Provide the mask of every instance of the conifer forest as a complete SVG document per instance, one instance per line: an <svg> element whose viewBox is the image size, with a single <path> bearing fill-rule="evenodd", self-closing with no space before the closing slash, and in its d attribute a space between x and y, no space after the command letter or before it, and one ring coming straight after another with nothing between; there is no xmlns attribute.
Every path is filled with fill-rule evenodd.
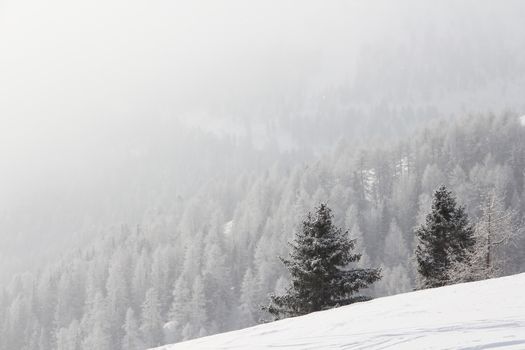
<svg viewBox="0 0 525 350"><path fill-rule="evenodd" d="M525 3L518 1L282 1L173 2L166 0L22 1L0 0L0 350L142 350L401 293L525 273Z"/></svg>

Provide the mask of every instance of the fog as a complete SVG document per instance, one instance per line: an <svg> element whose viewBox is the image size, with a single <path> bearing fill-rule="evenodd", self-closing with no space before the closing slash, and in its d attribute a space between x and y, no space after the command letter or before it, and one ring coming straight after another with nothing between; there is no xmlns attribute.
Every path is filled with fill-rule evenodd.
<svg viewBox="0 0 525 350"><path fill-rule="evenodd" d="M480 112L523 111L525 87L525 4L521 1L368 1L207 1L115 0L71 1L1 0L0 9L0 252L4 262L0 276L25 269L41 257L59 251L64 244L75 246L76 233L94 234L111 225L136 224L149 206L167 187L176 187L179 194L209 180L201 171L210 147L206 137L230 137L234 145L253 144L256 152L269 152L251 165L255 172L270 165L283 152L306 150L292 159L302 160L334 146L336 141L351 134L358 138L402 134L413 126L379 132L384 108L413 108L419 120ZM367 111L359 119L339 111L337 106L361 108ZM323 129L326 135L311 146L311 133Z"/></svg>
<svg viewBox="0 0 525 350"><path fill-rule="evenodd" d="M482 276L496 277L525 271L525 27L525 2L520 0L410 1L313 1L45 0L0 0L0 350L137 350L254 325L268 318L259 306L268 304L268 295L285 291L290 275L276 257L288 255L289 242L301 227L301 220L320 203L349 242L352 264L378 271L366 296L383 296L414 290L419 277L413 250L421 245L415 228L426 222L438 187L459 205L457 221L474 224L476 250L485 242L503 242L488 253L497 268L489 265ZM503 222L502 229L482 231L486 222ZM506 239L489 235L504 232Z"/></svg>

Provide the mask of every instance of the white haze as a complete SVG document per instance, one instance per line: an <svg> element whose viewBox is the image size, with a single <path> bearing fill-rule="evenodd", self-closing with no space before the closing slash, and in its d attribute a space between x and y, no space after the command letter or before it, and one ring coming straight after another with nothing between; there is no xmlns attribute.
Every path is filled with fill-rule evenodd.
<svg viewBox="0 0 525 350"><path fill-rule="evenodd" d="M15 258L8 254L15 249L19 261L13 269L20 269L33 254L57 243L54 239L83 229L83 225L93 226L133 221L142 208L124 215L118 210L129 202L121 192L132 188L121 182L155 188L155 176L135 177L134 156L149 155L170 140L188 136L185 125L219 134L238 134L244 132L246 123L259 124L262 120L302 112L332 89L347 89L350 102L368 107L380 103L430 107L440 106L437 116L470 112L511 110L520 113L524 111L525 75L525 1L243 1L94 0L90 1L52 0L0 0L0 252L6 262ZM160 155L158 161L145 166L169 163L171 158Z"/></svg>

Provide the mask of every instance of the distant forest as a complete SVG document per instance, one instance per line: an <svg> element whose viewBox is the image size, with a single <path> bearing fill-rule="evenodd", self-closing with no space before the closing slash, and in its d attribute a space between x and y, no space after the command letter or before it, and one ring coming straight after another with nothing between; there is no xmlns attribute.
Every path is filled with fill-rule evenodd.
<svg viewBox="0 0 525 350"><path fill-rule="evenodd" d="M525 129L515 114L464 117L456 122L437 122L411 136L381 147L356 148L353 143L342 140L333 152L314 161L302 162L278 161L265 172L238 169L219 180L210 181L191 195L166 198L160 206L153 207L138 225L131 224L109 230L92 244L65 255L57 262L43 267L35 274L27 273L16 276L8 286L0 291L0 350L95 349L99 350L138 349L254 325L266 318L259 306L268 302L268 292L282 292L289 276L276 256L285 256L291 239L303 215L321 202L326 202L333 210L335 225L349 229L351 238L357 239L356 251L364 255L359 263L365 266L381 266L384 278L367 292L375 297L410 291L415 287L414 230L429 211L432 192L443 183L453 191L472 219L477 220L485 195L493 190L503 199L505 208L514 211L516 221L525 216ZM497 253L506 257L502 275L525 271L525 240L521 236L513 245Z"/></svg>

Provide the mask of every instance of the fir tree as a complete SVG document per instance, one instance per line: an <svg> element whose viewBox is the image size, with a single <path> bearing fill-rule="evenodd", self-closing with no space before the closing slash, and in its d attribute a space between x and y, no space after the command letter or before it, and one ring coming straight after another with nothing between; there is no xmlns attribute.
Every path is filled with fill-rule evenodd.
<svg viewBox="0 0 525 350"><path fill-rule="evenodd" d="M150 288L146 294L146 298L142 307L142 322L140 328L144 342L148 347L153 347L161 345L163 338L163 332L162 330L163 324L160 313L160 303L158 293L154 288Z"/></svg>
<svg viewBox="0 0 525 350"><path fill-rule="evenodd" d="M91 312L87 317L86 321L90 324L91 328L83 342L83 349L90 350L111 350L113 347L111 343L110 325L108 320L107 305L101 293L97 292L94 299L94 303L92 307Z"/></svg>
<svg viewBox="0 0 525 350"><path fill-rule="evenodd" d="M469 223L464 207L457 205L455 197L445 186L441 186L434 194L431 211L426 217L425 223L418 228L415 233L418 240L415 254L418 266L419 288L429 288L443 286L451 283L449 276L450 270L455 263L466 261L475 243L473 227Z"/></svg>
<svg viewBox="0 0 525 350"><path fill-rule="evenodd" d="M191 314L190 302L191 298L191 292L185 277L184 276L180 276L175 283L173 293L173 302L169 313L169 317L171 325L169 339L173 342L182 340L181 332Z"/></svg>
<svg viewBox="0 0 525 350"><path fill-rule="evenodd" d="M240 311L240 324L248 326L254 325L256 321L257 310L253 306L256 296L257 285L256 280L250 268L248 268L245 274L243 279L241 288L240 305L239 307Z"/></svg>
<svg viewBox="0 0 525 350"><path fill-rule="evenodd" d="M352 253L356 242L348 238L348 232L333 226L331 210L325 204L321 204L316 210L315 216L309 213L303 222L302 227L291 244L291 251L288 259L281 259L291 275L291 283L284 295L278 296L272 295L270 305L264 308L277 319L285 317L292 317L348 304L358 301L366 300L370 298L355 295L360 289L365 288L381 278L380 269L350 269L348 264L359 261L361 255Z"/></svg>
<svg viewBox="0 0 525 350"><path fill-rule="evenodd" d="M204 291L205 287L201 278L197 276L193 284L192 293L192 298L190 303L191 307L191 311L190 320L195 330L202 333L204 332L205 326L207 322L206 305L206 299ZM196 332L195 336L199 334Z"/></svg>
<svg viewBox="0 0 525 350"><path fill-rule="evenodd" d="M123 338L121 343L122 349L131 350L138 350L143 349L145 345L143 344L140 333L140 330L132 308L128 308L126 315L125 323L122 328L123 328L125 334Z"/></svg>

